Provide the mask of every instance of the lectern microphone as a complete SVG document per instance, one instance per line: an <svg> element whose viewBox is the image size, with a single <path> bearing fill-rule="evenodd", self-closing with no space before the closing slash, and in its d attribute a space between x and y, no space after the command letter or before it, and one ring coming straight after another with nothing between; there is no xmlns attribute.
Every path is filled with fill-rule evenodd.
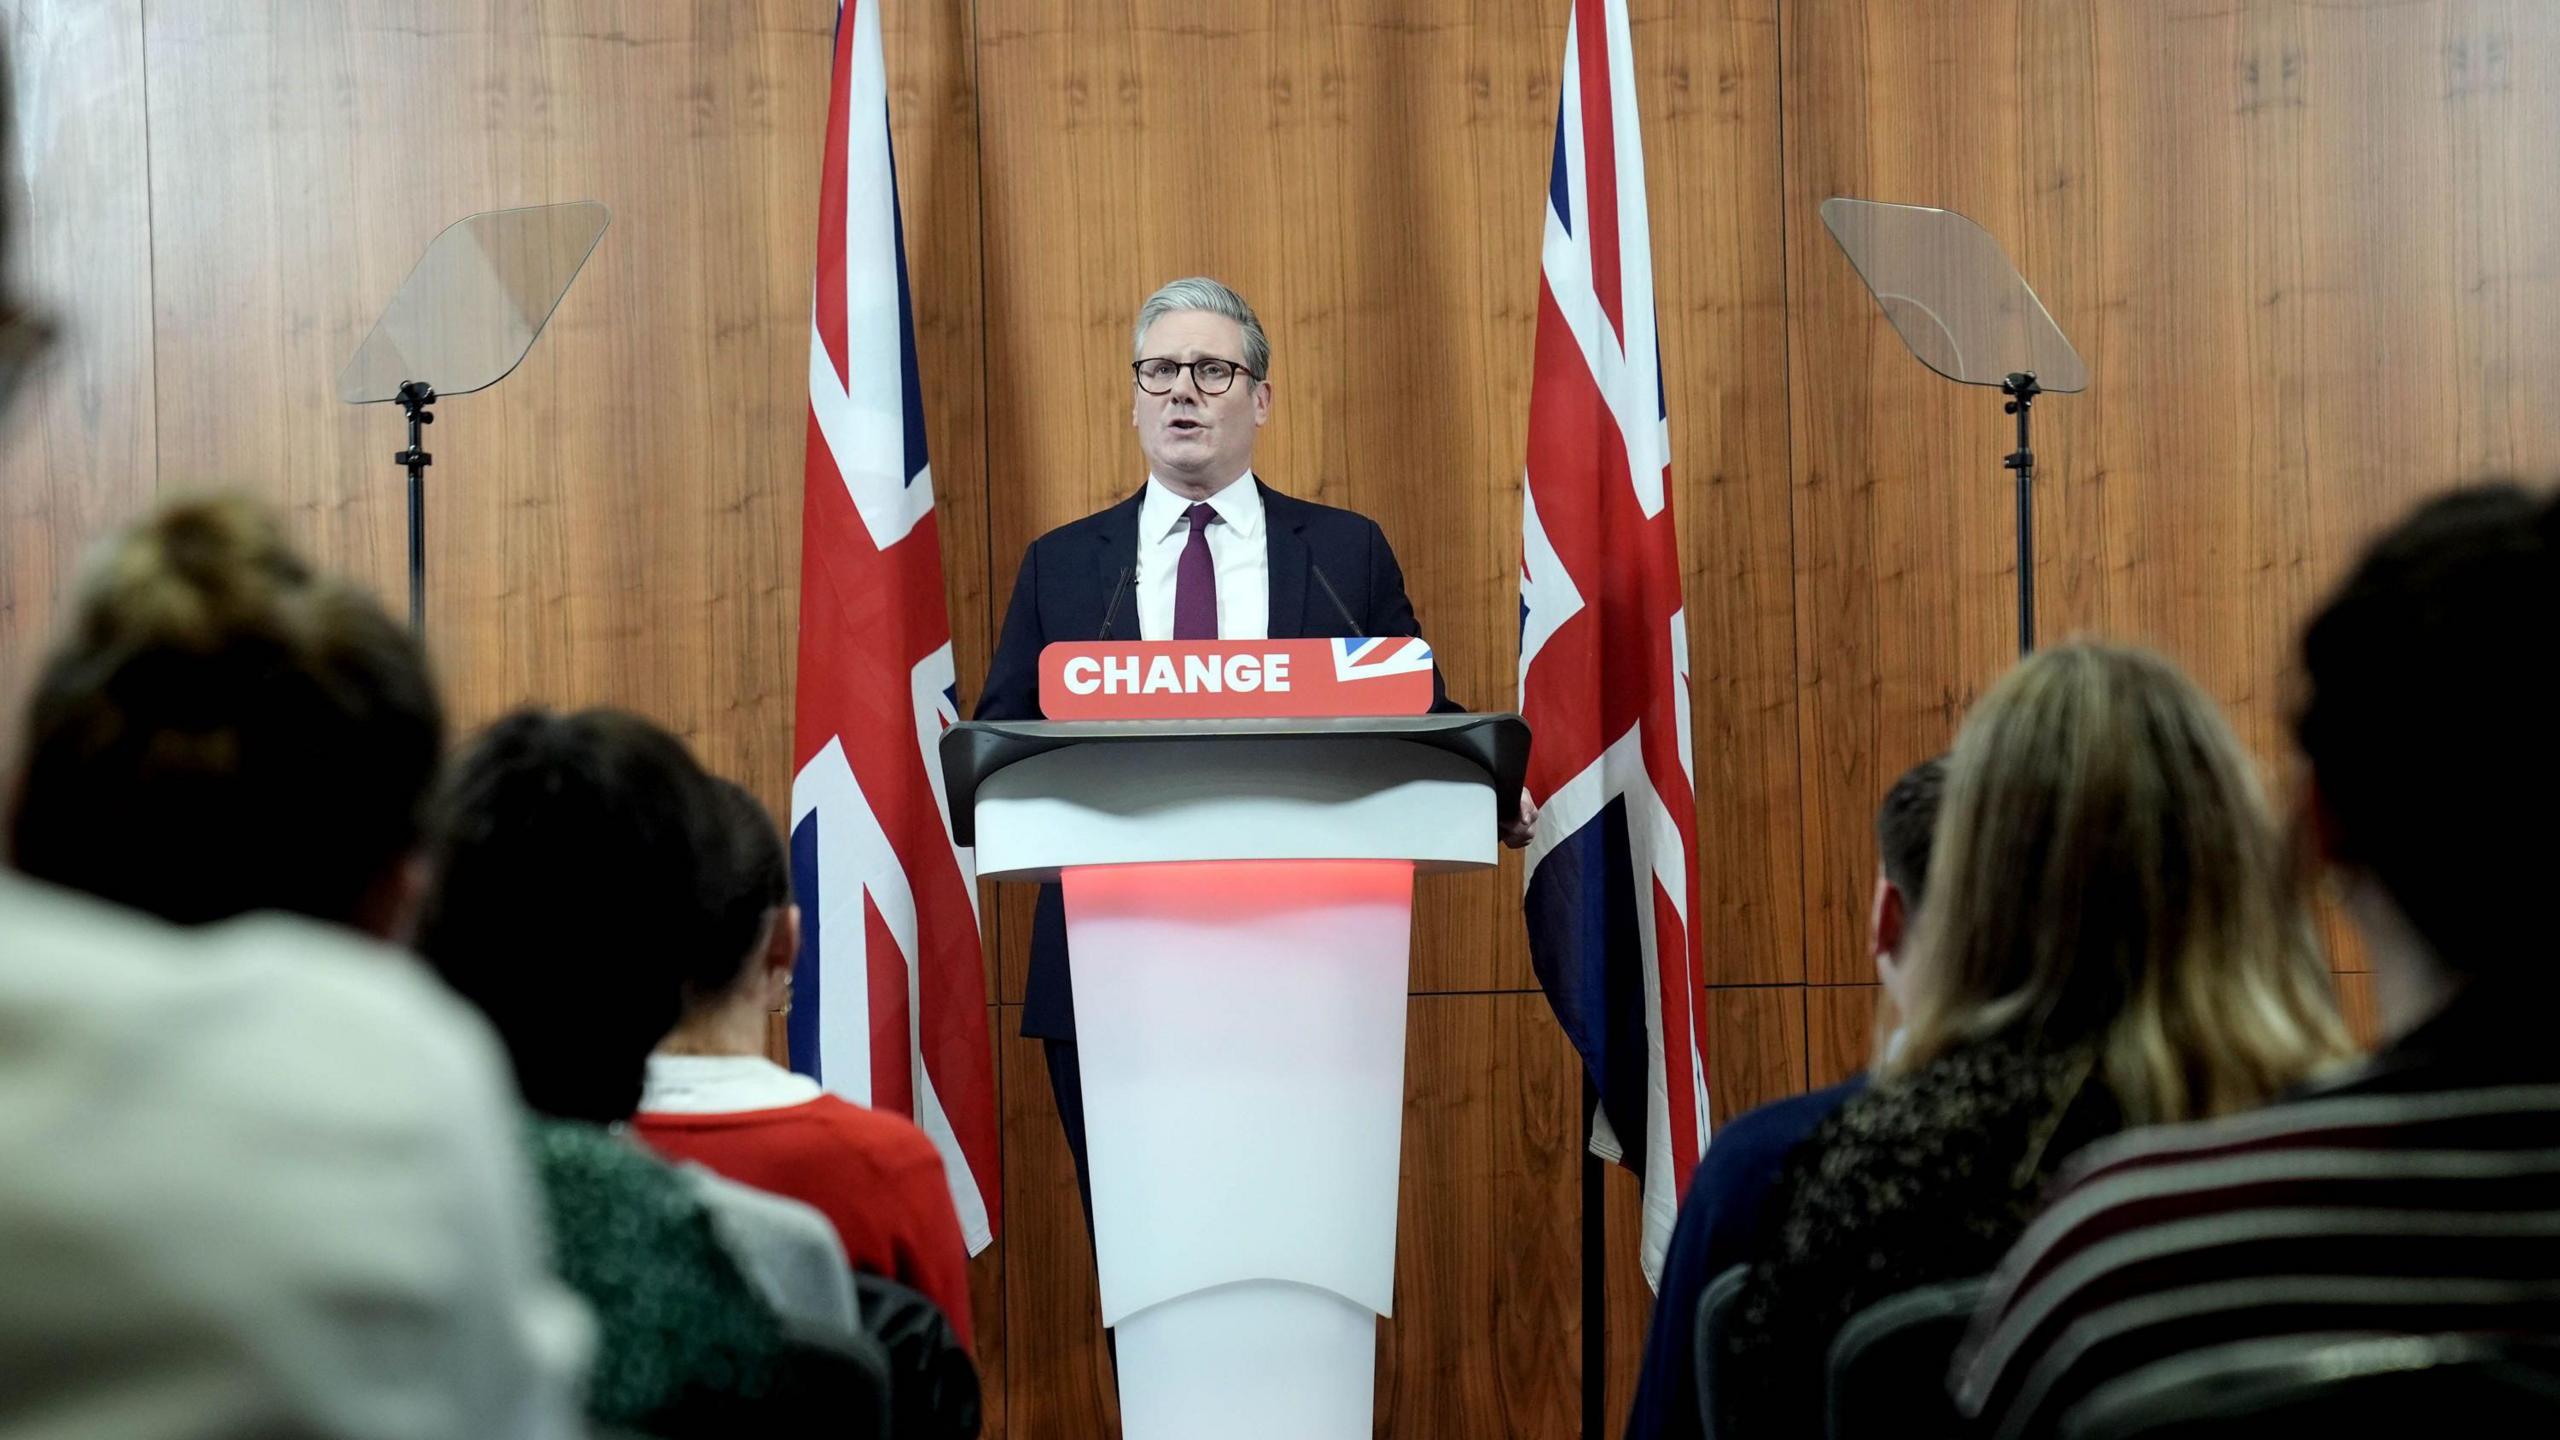
<svg viewBox="0 0 2560 1440"><path fill-rule="evenodd" d="M1104 618L1096 638L1102 641L1111 638L1111 630L1116 617L1117 608L1133 576L1135 565L1124 565L1116 580L1107 605Z"/></svg>
<svg viewBox="0 0 2560 1440"><path fill-rule="evenodd" d="M1310 560L1309 565L1310 570L1328 597L1345 627L1343 634L1347 637L1358 637L1362 632L1362 627L1354 618L1321 567Z"/></svg>

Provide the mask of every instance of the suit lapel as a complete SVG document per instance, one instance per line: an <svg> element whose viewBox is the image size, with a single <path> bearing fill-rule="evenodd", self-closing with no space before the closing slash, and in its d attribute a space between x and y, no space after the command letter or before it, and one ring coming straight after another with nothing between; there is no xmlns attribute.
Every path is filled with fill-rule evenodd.
<svg viewBox="0 0 2560 1440"><path fill-rule="evenodd" d="M1304 621L1308 583L1309 550L1300 530L1304 520L1299 503L1257 479L1265 511L1266 555L1269 582L1268 635L1275 639L1305 638L1307 634Z"/></svg>
<svg viewBox="0 0 2560 1440"><path fill-rule="evenodd" d="M1104 621L1109 621L1113 638L1140 639L1134 581L1139 513L1145 492L1143 484L1135 493L1099 514L1096 530L1093 633L1099 637ZM1108 614L1115 590L1119 592L1117 614Z"/></svg>

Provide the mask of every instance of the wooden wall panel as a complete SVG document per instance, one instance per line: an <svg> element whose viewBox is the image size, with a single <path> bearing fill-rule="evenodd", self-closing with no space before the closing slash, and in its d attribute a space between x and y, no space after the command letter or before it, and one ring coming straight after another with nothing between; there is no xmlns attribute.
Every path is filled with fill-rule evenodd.
<svg viewBox="0 0 2560 1440"><path fill-rule="evenodd" d="M1784 217L1780 206L1777 0L1727 0L1705 5L1657 1L1629 5L1651 206L1657 304L1670 418L1673 495L1680 517L1688 614L1705 984L1767 983L1803 979L1801 847L1798 834L1795 621L1788 466ZM1525 393L1509 414L1526 416Z"/></svg>
<svg viewBox="0 0 2560 1440"><path fill-rule="evenodd" d="M1075 1184L1072 1159L1060 1130L1040 1042L1019 1037L1020 1006L999 1006L997 1052L1003 1104L1005 1339L1001 1365L981 1364L989 1388L1003 1389L1006 1440L1063 1440L1116 1433L1117 1412L1110 1358L1104 1339L1092 1247Z"/></svg>
<svg viewBox="0 0 2560 1440"><path fill-rule="evenodd" d="M1954 205L1990 225L2091 360L2094 388L2038 407L2041 630L2094 630L2162 646L2199 676L2280 775L2294 628L2359 546L2417 495L2480 470L2560 470L2560 87L2560 8L2513 1L1949 0L1631 0L1688 597L1713 1100L1717 1120L1863 1063L1875 997L1862 943L1876 798L1900 768L1938 749L2014 648L2006 424L1995 396L1939 382L1904 355L1813 213L1829 193ZM829 0L618 8L587 1L6 5L17 125L7 162L28 208L12 270L70 321L63 352L16 408L0 464L0 742L83 545L163 492L221 482L273 497L319 557L400 594L403 526L393 414L336 405L329 380L429 237L468 210L590 196L615 207L615 227L526 366L497 390L451 401L432 437L433 642L463 722L521 701L630 704L668 722L779 806L787 788L808 279L831 21ZM1155 282L1205 270L1256 299L1274 336L1280 401L1260 459L1275 484L1382 520L1462 697L1488 707L1512 693L1518 490L1564 0L1317 0L1299 5L985 0L887 6L893 113L961 690L973 696L1024 543L1134 486L1142 463L1123 427L1128 315ZM1381 1432L1570 1434L1579 1382L1577 1080L1526 965L1514 865L1424 887L1418 907L1400 1313L1381 1338ZM996 1003L1009 1233L973 1270L994 1435L1106 1434L1112 1408L1089 1256L1038 1053ZM1633 1263L1634 1187L1611 1176L1606 1313L1611 1415L1622 1413L1647 1303ZM1028 894L987 895L992 1000L1019 1002ZM2370 977L2342 977L2358 1033L2373 1030Z"/></svg>
<svg viewBox="0 0 2560 1440"><path fill-rule="evenodd" d="M974 1355L982 1376L982 1440L1007 1440L1009 1419L1009 1389L1006 1383L1009 1323L1006 1260L1009 1229L969 1262ZM1007 1060L1014 1057L1010 1029L1018 1027L1018 1012L990 1003L987 1013L1000 1125L1010 1122ZM1016 1021L1013 1027L1005 1025L1008 1014Z"/></svg>
<svg viewBox="0 0 2560 1440"><path fill-rule="evenodd" d="M429 635L459 720L471 724L518 702L622 704L662 720L778 806L786 794L809 271L833 7L820 0L775 0L755 8L448 5L421 24L409 6L302 7L241 1L153 11L148 39L161 162L153 166L158 383L169 487L206 481L256 490L283 505L321 560L372 577L399 603L405 528L394 410L335 404L333 376L425 244L451 219L476 210L591 197L613 210L613 225L522 368L492 391L447 400L429 437ZM943 284L949 304L925 310L924 343L975 329L974 289ZM924 254L966 252L975 214L927 201L925 230L950 241ZM974 371L974 355L946 344L935 353L954 376ZM975 389L955 384L959 407L939 418L968 424ZM967 475L975 454L954 435L949 451Z"/></svg>
<svg viewBox="0 0 2560 1440"><path fill-rule="evenodd" d="M2010 491L1997 464L2009 441L1996 393L1949 385L1910 359L1817 217L1819 201L1833 195L1953 206L2000 234L2017 234L2024 80L2011 4L1871 5L1818 2L1786 6L1781 15L1790 386L1793 442L1805 973L1814 982L1864 981L1861 922L1874 868L1871 816L1880 793L1903 768L1944 748L1964 707L2016 652ZM2061 449L2063 426L2047 423L2042 443Z"/></svg>
<svg viewBox="0 0 2560 1440"><path fill-rule="evenodd" d="M2560 307L2553 155L2518 140L2553 119L2551 89L2521 79L2560 57L2560 11L2519 5L1966 3L1927 7L1818 0L1785 11L1786 126L1809 974L1854 981L1848 896L1865 880L1867 813L1895 768L1945 740L1962 708L2011 658L2010 493L1990 465L2007 444L1996 395L1949 385L1908 359L1812 215L1834 193L1960 208L1993 230L2091 363L2092 390L2038 405L2040 635L2086 631L2157 646L2191 670L2281 776L2294 638L2301 620L2366 539L2422 494L2487 470L2547 472L2560 463L2547 352Z"/></svg>
<svg viewBox="0 0 2560 1440"><path fill-rule="evenodd" d="M6 294L49 317L58 339L27 374L5 414L6 444L0 444L0 753L13 768L21 725L20 695L33 678L46 641L59 624L81 554L98 535L148 506L155 489L155 425L151 386L151 266L141 5L126 3L50 6L10 12L0 64L0 100L10 107L0 170L9 208Z"/></svg>
<svg viewBox="0 0 2560 1440"><path fill-rule="evenodd" d="M1881 984L1809 986L1806 993L1808 1047L1807 1080L1812 1087L1835 1085L1868 1068L1875 1059L1877 1013L1884 1000Z"/></svg>
<svg viewBox="0 0 2560 1440"><path fill-rule="evenodd" d="M2357 1045L2370 1049L2380 1044L2381 1021L2374 991L2374 978L2370 973L2354 972L2337 974L2340 1006Z"/></svg>
<svg viewBox="0 0 2560 1440"><path fill-rule="evenodd" d="M987 404L978 139L977 56L971 11L959 5L895 4L883 9L884 42L918 358L924 392L937 398L925 410L956 672L962 692L971 695L986 670L1010 578L1009 568L1000 584L992 572L989 541L991 492L986 469ZM980 888L989 1001L1008 999L998 987L998 958L1009 933L1027 937L1029 890L988 884ZM995 894L1018 891L1019 919Z"/></svg>
<svg viewBox="0 0 2560 1440"><path fill-rule="evenodd" d="M1710 1096L1713 1122L1719 1126L1751 1108L1808 1089L1806 986L1726 987L1715 992L1716 1005L1710 1017L1710 1039L1716 1058Z"/></svg>
<svg viewBox="0 0 2560 1440"><path fill-rule="evenodd" d="M1408 1022L1405 1159L1400 1201L1395 1316L1381 1327L1377 1434L1402 1438L1571 1434L1580 1414L1579 1070L1538 995L1452 994L1415 997Z"/></svg>

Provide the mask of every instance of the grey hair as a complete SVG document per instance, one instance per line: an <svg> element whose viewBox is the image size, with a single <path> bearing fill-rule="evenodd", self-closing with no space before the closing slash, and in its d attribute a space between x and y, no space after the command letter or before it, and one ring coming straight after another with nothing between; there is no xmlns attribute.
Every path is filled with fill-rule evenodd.
<svg viewBox="0 0 2560 1440"><path fill-rule="evenodd" d="M1241 327L1244 346L1243 364L1257 379L1269 379L1270 346L1253 308L1236 292L1216 279L1195 276L1171 281L1154 292L1139 309L1133 332L1133 359L1143 359L1144 340L1152 325L1167 314L1184 311L1201 311L1229 318Z"/></svg>

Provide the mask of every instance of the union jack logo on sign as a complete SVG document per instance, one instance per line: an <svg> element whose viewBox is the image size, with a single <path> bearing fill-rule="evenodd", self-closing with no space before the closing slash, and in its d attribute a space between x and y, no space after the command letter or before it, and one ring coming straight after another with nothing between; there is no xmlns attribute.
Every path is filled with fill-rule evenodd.
<svg viewBox="0 0 2560 1440"><path fill-rule="evenodd" d="M1335 640L1335 669L1337 681L1349 681L1378 676L1431 671L1434 657L1428 645L1418 638L1404 637L1381 638L1344 638Z"/></svg>

